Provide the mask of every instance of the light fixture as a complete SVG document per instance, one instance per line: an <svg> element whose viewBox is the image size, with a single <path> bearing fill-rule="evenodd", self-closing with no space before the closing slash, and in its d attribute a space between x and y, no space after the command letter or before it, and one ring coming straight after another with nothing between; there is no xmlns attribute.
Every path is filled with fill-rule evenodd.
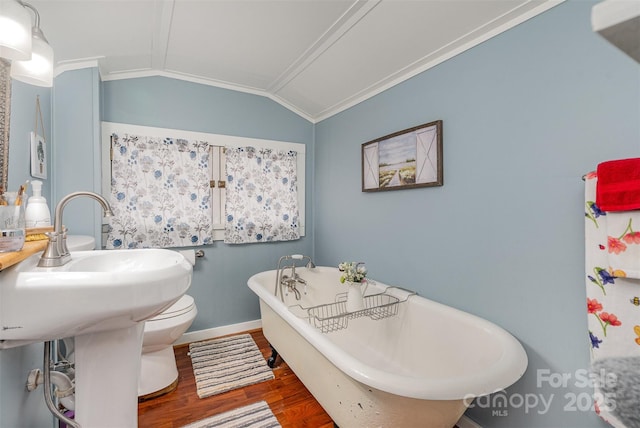
<svg viewBox="0 0 640 428"><path fill-rule="evenodd" d="M0 0L0 57L6 58L12 60L27 60L31 58L32 41L31 24L31 18L29 12L25 9L21 3L16 0Z"/></svg>
<svg viewBox="0 0 640 428"><path fill-rule="evenodd" d="M35 24L32 28L32 54L31 59L22 61L14 60L11 66L11 77L17 80L38 86L53 87L53 50L46 39L40 27L40 17L38 11L31 5L25 2L21 2L24 7L32 10L35 15Z"/></svg>

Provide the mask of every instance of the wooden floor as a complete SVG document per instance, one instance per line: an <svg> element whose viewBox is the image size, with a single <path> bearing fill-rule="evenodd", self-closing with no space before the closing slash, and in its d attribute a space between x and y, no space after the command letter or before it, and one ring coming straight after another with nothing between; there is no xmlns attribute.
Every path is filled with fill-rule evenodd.
<svg viewBox="0 0 640 428"><path fill-rule="evenodd" d="M278 357L274 371L275 379L202 399L197 396L194 377L187 345L174 347L179 374L179 381L177 389L164 395L138 404L138 427L143 428L175 428L246 405L265 400L283 428L334 428L333 422L323 409L282 359ZM248 331L267 360L272 351L262 333L262 329Z"/></svg>

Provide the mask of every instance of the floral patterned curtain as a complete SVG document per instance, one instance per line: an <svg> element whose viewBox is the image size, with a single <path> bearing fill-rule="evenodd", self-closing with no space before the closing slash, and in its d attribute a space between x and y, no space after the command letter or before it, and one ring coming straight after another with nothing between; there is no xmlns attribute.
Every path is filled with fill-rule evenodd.
<svg viewBox="0 0 640 428"><path fill-rule="evenodd" d="M225 232L224 242L235 244L294 240L299 239L297 188L297 170L296 165L297 153L293 151L280 151L262 148L246 147L242 148L226 148L226 167L227 181L226 185Z"/></svg>
<svg viewBox="0 0 640 428"><path fill-rule="evenodd" d="M110 203L115 214L110 219L110 229L107 240L107 249L134 248L161 248L205 245L212 243L212 210L210 202L209 175L209 146L208 142L168 138L156 138L124 134L120 136L112 134L112 149L113 153Z"/></svg>

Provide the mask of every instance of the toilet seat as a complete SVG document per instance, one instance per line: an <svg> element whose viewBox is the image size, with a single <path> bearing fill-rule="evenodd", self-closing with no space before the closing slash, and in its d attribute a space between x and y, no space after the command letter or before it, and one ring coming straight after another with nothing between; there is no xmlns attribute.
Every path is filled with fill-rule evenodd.
<svg viewBox="0 0 640 428"><path fill-rule="evenodd" d="M171 306L161 313L152 318L147 320L147 323L155 321L158 321L179 316L188 312L192 310L195 305L194 298L188 295L183 295L180 299Z"/></svg>

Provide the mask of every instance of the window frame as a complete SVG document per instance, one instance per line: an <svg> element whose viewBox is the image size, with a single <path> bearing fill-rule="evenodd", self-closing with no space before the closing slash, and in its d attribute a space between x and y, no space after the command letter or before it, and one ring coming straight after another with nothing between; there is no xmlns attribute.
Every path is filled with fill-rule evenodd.
<svg viewBox="0 0 640 428"><path fill-rule="evenodd" d="M210 162L211 180L215 182L215 187L210 187L213 211L212 218L214 241L222 241L224 238L225 186L220 186L220 182L227 183L224 168L224 147L245 147L268 148L276 150L292 150L297 152L297 173L300 237L305 236L306 222L305 213L306 187L306 145L301 143L243 137L164 128L160 128L103 121L101 125L102 140L101 145L102 182L101 186L103 195L111 195L111 137L113 133L138 135L159 138L167 138L207 141L211 147L210 154Z"/></svg>

